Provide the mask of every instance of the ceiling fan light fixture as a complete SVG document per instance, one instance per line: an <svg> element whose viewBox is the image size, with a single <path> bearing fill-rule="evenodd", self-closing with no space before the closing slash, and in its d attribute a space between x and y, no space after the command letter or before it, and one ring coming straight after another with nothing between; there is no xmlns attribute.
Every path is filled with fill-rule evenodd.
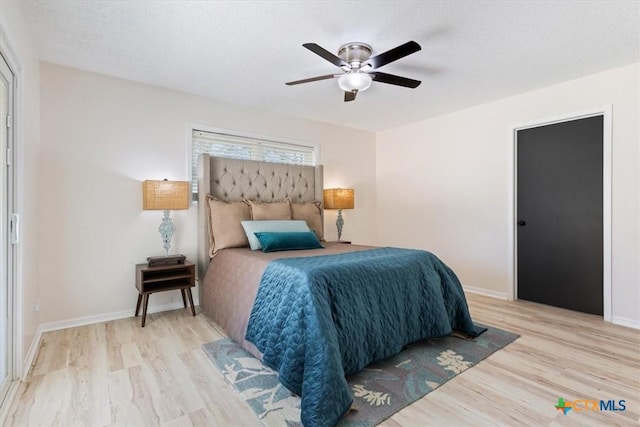
<svg viewBox="0 0 640 427"><path fill-rule="evenodd" d="M338 84L341 89L346 92L351 92L356 91L360 92L366 90L371 86L372 80L370 74L357 72L358 73L348 73L341 76L338 81Z"/></svg>
<svg viewBox="0 0 640 427"><path fill-rule="evenodd" d="M414 41L410 41L372 57L372 48L367 44L359 42L348 43L340 47L337 56L323 48L315 43L303 43L304 47L334 65L340 68L343 73L337 74L330 74L288 82L284 83L289 86L329 79L338 78L338 85L344 93L344 102L355 101L357 93L368 89L374 79L377 83L381 83L415 89L420 85L421 81L377 71L378 68L405 57L421 50L420 45Z"/></svg>

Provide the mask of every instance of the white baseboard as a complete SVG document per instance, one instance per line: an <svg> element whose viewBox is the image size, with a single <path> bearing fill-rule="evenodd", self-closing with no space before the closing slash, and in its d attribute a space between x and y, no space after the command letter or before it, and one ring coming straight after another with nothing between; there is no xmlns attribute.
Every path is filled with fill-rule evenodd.
<svg viewBox="0 0 640 427"><path fill-rule="evenodd" d="M33 338L31 344L23 361L22 368L22 373L21 380L25 381L35 360L36 354L40 344L42 335L42 329L40 324L37 328Z"/></svg>
<svg viewBox="0 0 640 427"><path fill-rule="evenodd" d="M611 322L617 325L624 326L636 329L640 329L640 320L632 319L616 316L612 316Z"/></svg>
<svg viewBox="0 0 640 427"><path fill-rule="evenodd" d="M127 310L82 317L60 321L40 324L37 328L33 339L23 363L23 371L22 380L25 380L35 359L40 343L43 332L53 331L92 324L132 317L133 317L133 310ZM148 307L147 314L183 308L184 304L180 301L167 304L150 306ZM197 292L193 299L194 305L198 307L199 303Z"/></svg>
<svg viewBox="0 0 640 427"><path fill-rule="evenodd" d="M122 311L82 317L60 321L41 324L39 328L42 328L42 332L54 331L57 330L103 322L107 321L133 317L133 310L130 309ZM149 306L147 312L148 314L176 309L183 308L183 303L180 301L161 305ZM197 297L194 297L194 306L199 304Z"/></svg>
<svg viewBox="0 0 640 427"><path fill-rule="evenodd" d="M482 295L488 297L505 300L505 301L509 299L509 295L505 292L491 291L493 290L483 288L479 288L472 286L463 285L462 287L466 293L467 292L471 294Z"/></svg>
<svg viewBox="0 0 640 427"><path fill-rule="evenodd" d="M490 297L503 300L509 300L508 294L505 292L500 292L483 288L468 286L463 286L464 291L469 293L481 295Z"/></svg>
<svg viewBox="0 0 640 427"><path fill-rule="evenodd" d="M0 401L0 426L8 425L6 421L9 415L9 411L17 395L18 390L20 386L21 381L15 379L10 386L4 401Z"/></svg>
<svg viewBox="0 0 640 427"><path fill-rule="evenodd" d="M481 295L504 300L509 300L508 293L499 292L471 286L463 286L464 291L469 293ZM632 328L636 329L640 329L640 320L627 318L618 316L612 316L611 323L618 325Z"/></svg>

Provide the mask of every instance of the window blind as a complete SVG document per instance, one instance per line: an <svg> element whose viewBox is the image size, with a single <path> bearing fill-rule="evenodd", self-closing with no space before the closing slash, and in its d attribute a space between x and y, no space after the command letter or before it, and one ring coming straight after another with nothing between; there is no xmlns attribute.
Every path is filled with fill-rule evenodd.
<svg viewBox="0 0 640 427"><path fill-rule="evenodd" d="M192 192L197 194L197 166L198 158L201 153L207 153L213 156L240 159L274 162L275 163L297 164L315 166L317 161L316 148L312 145L275 141L266 139L240 136L193 129L192 134Z"/></svg>

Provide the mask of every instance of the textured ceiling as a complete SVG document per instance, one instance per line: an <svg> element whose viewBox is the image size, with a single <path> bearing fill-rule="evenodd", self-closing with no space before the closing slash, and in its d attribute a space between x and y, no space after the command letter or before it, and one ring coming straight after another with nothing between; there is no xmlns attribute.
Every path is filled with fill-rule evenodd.
<svg viewBox="0 0 640 427"><path fill-rule="evenodd" d="M640 61L640 2L636 1L223 1L67 1L21 1L22 10L42 60L204 96L233 104L372 131L393 127L612 68ZM359 41L372 45L375 55L413 39L423 47L421 51L379 69L385 72L422 80L422 85L414 90L376 82L354 102L346 103L335 79L295 86L286 86L283 82L338 72L338 68L302 47L302 43L315 42L333 53L345 42Z"/></svg>

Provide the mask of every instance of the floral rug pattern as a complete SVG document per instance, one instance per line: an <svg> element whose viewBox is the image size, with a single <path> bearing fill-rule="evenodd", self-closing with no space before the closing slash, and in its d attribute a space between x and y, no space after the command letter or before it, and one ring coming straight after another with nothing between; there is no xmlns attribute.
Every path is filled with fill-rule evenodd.
<svg viewBox="0 0 640 427"><path fill-rule="evenodd" d="M487 331L475 339L465 339L452 336L422 341L411 345L398 355L371 364L361 372L347 378L353 392L355 408L340 421L339 426L375 426L398 411L517 339L518 335L489 326ZM302 426L300 419L300 399L279 383L277 373L264 365L229 338L205 344L203 348L214 364L247 402L262 422L268 426Z"/></svg>

